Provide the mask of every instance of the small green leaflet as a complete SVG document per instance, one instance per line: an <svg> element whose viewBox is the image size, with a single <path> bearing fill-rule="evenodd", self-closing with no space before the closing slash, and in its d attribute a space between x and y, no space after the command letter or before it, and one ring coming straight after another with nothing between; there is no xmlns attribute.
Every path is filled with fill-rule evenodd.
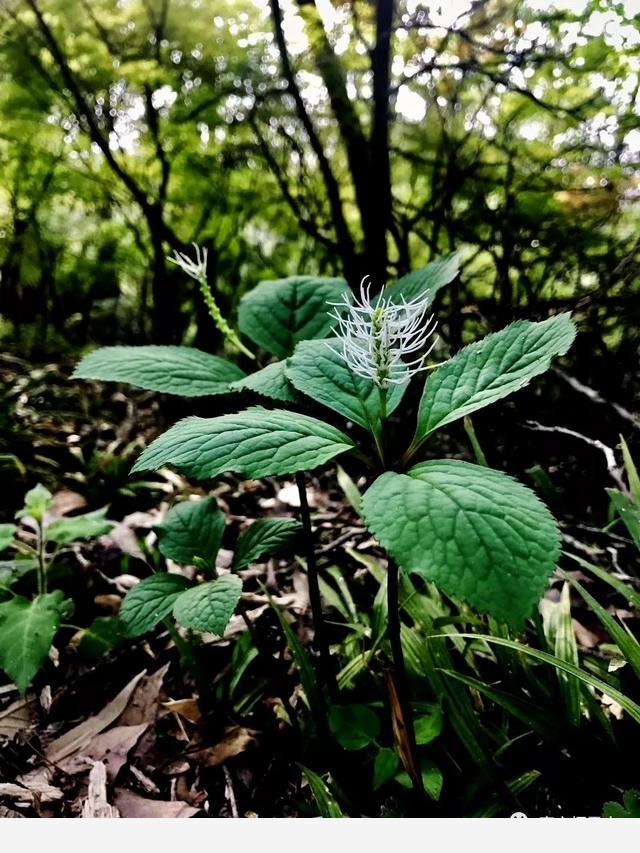
<svg viewBox="0 0 640 853"><path fill-rule="evenodd" d="M243 412L210 419L193 417L182 420L154 441L139 458L131 471L155 470L168 463L186 474L201 479L209 478L224 472L235 472L249 478L292 473L317 467L354 446L350 438L335 428L311 417L282 410L269 410L259 407L252 407Z"/></svg>
<svg viewBox="0 0 640 853"><path fill-rule="evenodd" d="M64 598L63 592L57 590L49 594L38 596L32 600L17 596L0 604L0 666L7 674L23 694L47 656L56 632L60 624Z"/></svg>
<svg viewBox="0 0 640 853"><path fill-rule="evenodd" d="M337 741L344 749L357 751L363 748L376 740L380 734L380 724L378 716L367 705L359 704L349 704L347 705L333 705L329 711L328 720L330 729Z"/></svg>
<svg viewBox="0 0 640 853"><path fill-rule="evenodd" d="M460 256L456 253L434 259L422 268L411 272L394 282L389 284L385 289L384 296L398 303L403 298L408 302L429 293L431 303L440 289L451 282L458 275Z"/></svg>
<svg viewBox="0 0 640 853"><path fill-rule="evenodd" d="M236 570L245 567L262 555L276 555L282 548L298 536L302 529L302 525L294 519L259 519L252 523L239 537L237 543L233 561L233 566Z"/></svg>
<svg viewBox="0 0 640 853"><path fill-rule="evenodd" d="M78 516L60 518L53 521L46 527L46 537L48 541L63 545L76 540L98 537L107 533L114 527L114 523L105 518L108 507Z"/></svg>
<svg viewBox="0 0 640 853"><path fill-rule="evenodd" d="M375 434L380 433L380 391L372 380L359 376L351 370L339 354L341 343L340 337L319 340L305 341L297 345L293 355L287 362L286 375L296 389ZM391 414L400 403L408 383L390 386L387 407Z"/></svg>
<svg viewBox="0 0 640 853"><path fill-rule="evenodd" d="M144 634L151 630L166 616L170 613L177 598L191 586L191 582L182 575L165 573L158 573L141 581L128 592L123 601L120 613L120 620L125 627L128 636L134 637Z"/></svg>
<svg viewBox="0 0 640 853"><path fill-rule="evenodd" d="M151 345L134 347L120 346L107 347L95 351L83 358L74 371L73 378L109 381L127 382L139 388L187 397L223 394L229 392L229 384L244 377L243 371L230 361L193 348L176 346L160 346Z"/></svg>
<svg viewBox="0 0 640 853"><path fill-rule="evenodd" d="M547 370L552 358L566 353L574 340L576 330L569 314L561 314L542 322L518 321L502 330L463 348L452 358L433 372L427 380L418 415L418 426L413 442L414 449L434 430L503 398L527 384L531 379Z"/></svg>
<svg viewBox="0 0 640 853"><path fill-rule="evenodd" d="M3 551L9 547L12 543L17 529L16 525L9 523L0 524L0 551Z"/></svg>
<svg viewBox="0 0 640 853"><path fill-rule="evenodd" d="M421 775L425 791L431 799L437 801L441 794L443 782L443 776L441 771L434 762L427 759L422 759L420 763L421 769ZM404 787L409 789L413 786L410 778L406 771L401 771L395 777L396 781Z"/></svg>
<svg viewBox="0 0 640 853"><path fill-rule="evenodd" d="M230 389L239 391L246 390L283 402L292 403L299 400L295 390L287 378L285 371L287 362L279 361L270 364L246 377L231 384Z"/></svg>
<svg viewBox="0 0 640 853"><path fill-rule="evenodd" d="M225 574L213 581L204 583L190 589L179 597L175 602L173 609L173 614L176 620L184 627L199 631L211 633L222 636L241 596L242 586L242 581L237 575Z"/></svg>
<svg viewBox="0 0 640 853"><path fill-rule="evenodd" d="M239 310L239 329L267 352L281 359L291 355L296 344L302 340L325 337L331 330L333 323L328 313L330 308L326 303L339 301L344 293L350 292L344 279L303 276L295 276L282 279L261 282L241 299Z"/></svg>
<svg viewBox="0 0 640 853"><path fill-rule="evenodd" d="M377 753L374 764L373 785L373 789L377 790L397 772L400 766L400 760L397 754L393 750L386 748L381 748Z"/></svg>
<svg viewBox="0 0 640 853"><path fill-rule="evenodd" d="M53 497L50 491L42 484L38 484L27 492L25 496L24 508L16 513L16 518L31 517L35 518L37 521L41 521L44 515L51 507Z"/></svg>
<svg viewBox="0 0 640 853"><path fill-rule="evenodd" d="M183 564L193 564L194 558L201 558L210 566L215 565L215 559L221 544L225 526L225 520L214 499L208 497L201 500L183 502L170 509L161 523L155 527L158 538L158 547L163 556Z"/></svg>
<svg viewBox="0 0 640 853"><path fill-rule="evenodd" d="M387 472L377 479L363 497L363 513L368 527L404 570L420 573L450 595L460 598L479 610L519 629L545 589L559 556L559 533L555 520L533 492L504 473L461 461L444 460L418 464L405 474Z"/></svg>

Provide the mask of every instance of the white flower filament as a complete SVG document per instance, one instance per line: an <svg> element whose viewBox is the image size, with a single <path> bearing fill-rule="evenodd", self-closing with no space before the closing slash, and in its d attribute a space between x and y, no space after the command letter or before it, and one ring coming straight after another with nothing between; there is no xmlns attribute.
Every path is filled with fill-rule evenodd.
<svg viewBox="0 0 640 853"><path fill-rule="evenodd" d="M341 346L339 350L329 345L332 350L342 357L352 371L358 375L370 379L382 390L386 390L390 384L401 384L417 373L427 369L425 362L437 341L436 337L421 356L407 362L403 358L424 349L435 330L437 324L432 315L426 318L429 302L429 294L407 301L403 298L398 304L391 297L385 298L383 293L372 302L370 295L370 287L365 276L360 286L360 301L345 294L341 303L330 303L335 309L329 314L336 320ZM340 313L339 309L347 308L346 312Z"/></svg>

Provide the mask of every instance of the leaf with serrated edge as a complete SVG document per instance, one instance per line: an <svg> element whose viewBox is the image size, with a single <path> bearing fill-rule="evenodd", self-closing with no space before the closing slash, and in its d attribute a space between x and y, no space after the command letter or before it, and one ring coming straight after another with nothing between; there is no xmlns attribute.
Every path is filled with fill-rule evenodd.
<svg viewBox="0 0 640 853"><path fill-rule="evenodd" d="M294 519L259 519L239 536L232 566L237 570L248 565L259 557L265 555L273 555L277 553L288 543L298 536L303 526Z"/></svg>
<svg viewBox="0 0 640 853"><path fill-rule="evenodd" d="M190 581L181 575L165 573L158 573L141 581L128 592L123 601L120 611L120 619L129 636L139 636L151 630L166 616L170 613L177 598L191 586Z"/></svg>
<svg viewBox="0 0 640 853"><path fill-rule="evenodd" d="M302 340L324 337L329 334L334 321L330 318L328 302L337 302L349 289L344 279L303 276L295 276L281 279L261 282L241 299L239 310L239 329L264 350L281 359L291 355L296 344Z"/></svg>
<svg viewBox="0 0 640 853"><path fill-rule="evenodd" d="M175 618L183 627L199 631L211 633L222 636L240 598L243 583L237 575L225 574L213 581L207 582L191 589L181 595L176 601L173 608L173 614Z"/></svg>
<svg viewBox="0 0 640 853"><path fill-rule="evenodd" d="M443 460L417 464L405 474L387 472L377 479L363 497L363 513L368 527L404 570L420 573L447 593L465 601L474 607L518 628L531 611L545 589L559 557L559 532L555 521L548 510L532 491L502 472L456 460Z"/></svg>
<svg viewBox="0 0 640 853"><path fill-rule="evenodd" d="M61 619L61 610L64 599L63 593L58 590L51 593L38 596L32 600L17 596L0 604L0 666L12 680L20 692L23 694L47 656Z"/></svg>
<svg viewBox="0 0 640 853"><path fill-rule="evenodd" d="M293 355L287 362L286 374L296 389L373 433L380 432L380 391L373 381L354 373L339 354L342 343L340 337L319 340L305 341L297 345ZM390 385L387 409L389 414L396 410L409 383Z"/></svg>
<svg viewBox="0 0 640 853"><path fill-rule="evenodd" d="M286 376L286 362L280 361L268 365L260 370L230 385L230 389L241 391L245 390L283 402L292 403L298 400L298 395Z"/></svg>
<svg viewBox="0 0 640 853"><path fill-rule="evenodd" d="M233 472L252 478L292 473L317 467L354 446L350 438L335 428L316 419L296 413L252 407L243 412L210 419L191 417L179 422L153 442L142 454L131 471L154 470L168 463L188 475L202 479L212 477L224 472Z"/></svg>
<svg viewBox="0 0 640 853"><path fill-rule="evenodd" d="M213 498L209 497L198 501L187 501L176 505L169 510L161 523L154 528L158 536L158 547L163 556L183 564L191 564L196 556L213 565L221 544L225 526L224 516L217 506Z"/></svg>
<svg viewBox="0 0 640 853"><path fill-rule="evenodd" d="M410 272L396 281L389 284L385 289L384 296L391 299L395 302L401 302L403 297L406 302L428 295L431 303L440 289L451 282L458 275L460 258L457 252L435 259L420 269Z"/></svg>
<svg viewBox="0 0 640 853"><path fill-rule="evenodd" d="M573 342L576 331L569 314L562 314L542 322L518 321L502 330L463 348L452 358L434 371L427 381L419 409L417 429L413 444L417 445L434 430L507 396L523 387L534 377L547 370L553 357L565 354Z"/></svg>
<svg viewBox="0 0 640 853"><path fill-rule="evenodd" d="M127 382L138 388L189 397L224 394L229 392L229 384L244 377L244 372L229 360L190 347L149 345L132 347L122 346L106 347L95 351L84 357L74 371L73 378L109 381Z"/></svg>

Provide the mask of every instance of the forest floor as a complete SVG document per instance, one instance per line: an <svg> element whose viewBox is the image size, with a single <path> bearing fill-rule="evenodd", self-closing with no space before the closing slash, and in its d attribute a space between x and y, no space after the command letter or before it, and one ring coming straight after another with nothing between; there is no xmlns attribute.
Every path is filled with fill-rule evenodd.
<svg viewBox="0 0 640 853"><path fill-rule="evenodd" d="M12 521L28 488L43 481L54 494L54 513L60 516L108 505L113 531L95 540L75 543L61 554L50 581L74 600L75 611L30 689L23 697L0 675L0 812L2 816L77 817L91 815L133 817L229 817L302 816L314 813L312 796L298 765L301 736L293 720L303 699L272 604L276 604L305 648L313 637L304 564L298 557L255 564L242 573L245 584L244 613L234 617L223 640L205 634L199 655L211 678L209 700L198 702L194 681L186 674L169 630L162 627L143 639L128 640L113 626L124 595L139 578L149 575L155 527L176 497L203 489L170 471L129 478L129 470L137 452L167 424L194 410L183 402L147 393L68 381L69 365L35 365L7 356L0 363L4 395L0 435L4 479L0 521ZM475 426L481 441L495 434L489 463L526 478L540 490L560 521L566 543L582 556L614 566L627 559L628 539L606 529L606 490L620 473L607 468L606 450L562 432L550 436L506 405L498 416L479 418ZM357 557L378 557L378 550L332 477L311 478L307 495L313 512L317 552L353 582L356 597L367 595L368 573ZM211 491L228 520L221 559L232 557L226 545L249 518L297 515L299 500L294 484L287 480L244 481L224 476ZM588 426L587 437L615 446L617 433L630 426L617 412L576 390L560 411L550 378L546 412L533 391L523 392L524 408L536 412L537 423ZM579 647L597 653L610 639L584 603L575 602L573 625ZM444 452L471 456L462 429ZM329 594L325 601L333 642L343 640L340 625L331 622L332 602ZM201 404L199 414L213 414L214 404ZM560 587L555 583L547 596L557 599Z"/></svg>

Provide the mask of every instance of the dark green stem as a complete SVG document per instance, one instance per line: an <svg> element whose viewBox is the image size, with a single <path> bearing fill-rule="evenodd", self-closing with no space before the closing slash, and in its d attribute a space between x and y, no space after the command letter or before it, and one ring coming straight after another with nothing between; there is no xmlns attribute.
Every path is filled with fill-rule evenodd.
<svg viewBox="0 0 640 853"><path fill-rule="evenodd" d="M45 537L43 524L41 520L38 524L37 568L37 575L38 595L42 595L46 594L47 588L47 578L45 556Z"/></svg>
<svg viewBox="0 0 640 853"><path fill-rule="evenodd" d="M422 797L424 792L416 746L414 723L404 657L401 640L401 630L399 592L399 567L393 559L389 556L387 574L387 594L388 618L387 635L391 646L393 666L391 674L395 688L404 735L400 744L401 756L412 781L415 793Z"/></svg>
<svg viewBox="0 0 640 853"><path fill-rule="evenodd" d="M199 701L203 707L208 704L211 697L211 685L208 678L196 657L192 643L184 638L174 624L170 617L166 617L163 621L167 629L185 667L192 677L196 685L199 696Z"/></svg>
<svg viewBox="0 0 640 853"><path fill-rule="evenodd" d="M305 475L301 472L296 472L296 481L300 501L301 519L303 527L309 596L314 626L314 645L318 654L319 673L322 681L327 688L331 699L337 695L337 684L333 673L325 624L323 616L318 573L309 508L306 491Z"/></svg>

